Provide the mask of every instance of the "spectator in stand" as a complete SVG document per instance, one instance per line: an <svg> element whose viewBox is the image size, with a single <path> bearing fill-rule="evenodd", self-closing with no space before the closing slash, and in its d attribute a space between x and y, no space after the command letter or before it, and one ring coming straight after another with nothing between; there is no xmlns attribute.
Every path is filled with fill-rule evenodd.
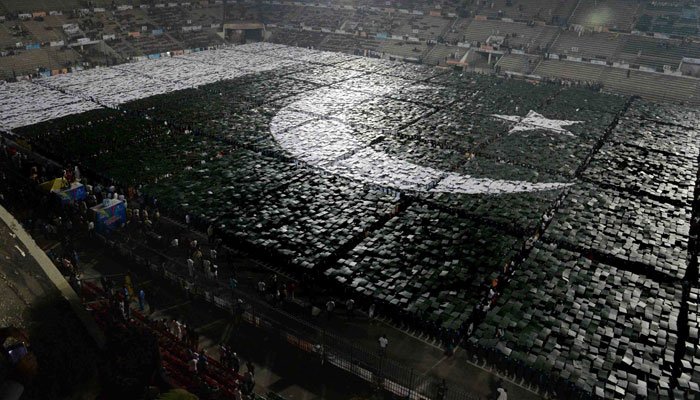
<svg viewBox="0 0 700 400"><path fill-rule="evenodd" d="M387 347L389 342L385 334L382 334L379 338L378 340L380 348L381 353L382 355L386 355L386 353Z"/></svg>
<svg viewBox="0 0 700 400"><path fill-rule="evenodd" d="M206 374L207 370L208 360L205 349L202 349L200 354L199 355L199 362L197 363L198 369L198 374Z"/></svg>
<svg viewBox="0 0 700 400"><path fill-rule="evenodd" d="M187 261L188 275L189 273L190 278L193 278L194 276L194 261L192 258L188 258Z"/></svg>
<svg viewBox="0 0 700 400"><path fill-rule="evenodd" d="M255 367L249 359L246 363L247 372L254 374L255 372Z"/></svg>
<svg viewBox="0 0 700 400"><path fill-rule="evenodd" d="M179 324L178 329L178 335L177 333L178 339L182 340L185 339L186 334L187 330L187 324L183 322Z"/></svg>
<svg viewBox="0 0 700 400"><path fill-rule="evenodd" d="M231 365L230 366L230 367L234 372L237 375L240 369L240 359L235 352L231 353L231 349L229 345L228 350L231 355L230 360Z"/></svg>
<svg viewBox="0 0 700 400"><path fill-rule="evenodd" d="M108 288L109 286L107 277L103 275L103 276L100 277L100 280L102 288L106 295L109 297L109 290Z"/></svg>
<svg viewBox="0 0 700 400"><path fill-rule="evenodd" d="M124 315L125 319L128 320L130 319L130 301L128 297L125 297L122 302L123 303Z"/></svg>
<svg viewBox="0 0 700 400"><path fill-rule="evenodd" d="M169 319L171 320L166 320L167 329L169 333L175 336L177 336L176 331L176 323L175 319Z"/></svg>
<svg viewBox="0 0 700 400"><path fill-rule="evenodd" d="M190 359L188 362L188 368L191 375L196 376L198 373L197 362L198 364L198 356L195 352L194 354Z"/></svg>
<svg viewBox="0 0 700 400"><path fill-rule="evenodd" d="M207 260L203 260L203 255L199 247L198 245L193 252L193 257L192 257L197 267L200 268L204 265L203 261L209 261Z"/></svg>
<svg viewBox="0 0 700 400"><path fill-rule="evenodd" d="M142 288L139 292L138 297L140 311L143 312L145 311L145 293L143 289Z"/></svg>
<svg viewBox="0 0 700 400"><path fill-rule="evenodd" d="M329 300L326 304L327 314L327 318L330 319L335 308L335 303L333 300Z"/></svg>
<svg viewBox="0 0 700 400"><path fill-rule="evenodd" d="M353 299L348 299L346 302L347 313L349 318L353 318L354 314L354 307L355 303Z"/></svg>
<svg viewBox="0 0 700 400"><path fill-rule="evenodd" d="M251 394L254 387L254 376L252 372L249 371L244 374L242 382L243 390L243 394L247 396Z"/></svg>
<svg viewBox="0 0 700 400"><path fill-rule="evenodd" d="M295 300L295 294L296 286L294 282L290 282L288 286L289 288L289 294L292 301Z"/></svg>
<svg viewBox="0 0 700 400"><path fill-rule="evenodd" d="M134 297L134 292L131 275L130 276L130 271L127 271L127 272L124 278L125 282L125 287L128 292L129 297L130 299Z"/></svg>
<svg viewBox="0 0 700 400"><path fill-rule="evenodd" d="M207 229L207 233L208 243L211 244L213 243L214 239L214 227L213 225L209 225Z"/></svg>
<svg viewBox="0 0 700 400"><path fill-rule="evenodd" d="M212 279L211 263L209 260L205 259L204 259L202 263L203 264L203 268L205 275L208 279Z"/></svg>
<svg viewBox="0 0 700 400"><path fill-rule="evenodd" d="M88 237L91 239L95 238L94 237L95 226L93 221L89 221L87 226L88 230Z"/></svg>

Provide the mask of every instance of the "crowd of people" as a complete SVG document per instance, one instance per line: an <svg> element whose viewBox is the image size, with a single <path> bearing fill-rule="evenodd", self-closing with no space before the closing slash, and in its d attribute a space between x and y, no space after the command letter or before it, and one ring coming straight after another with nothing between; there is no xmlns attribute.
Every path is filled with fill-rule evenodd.
<svg viewBox="0 0 700 400"><path fill-rule="evenodd" d="M37 192L38 196L30 196L42 202L40 215L32 215L26 219L30 233L39 226L47 238L60 238L62 244L59 251L51 255L64 268L76 288L80 288L81 280L78 256L71 242L70 233L80 227L94 236L94 224L89 218L88 209L106 198L115 198L128 202L127 213L128 224L136 226L139 234L154 232L163 233L172 254L182 259L188 281L184 289L190 294L198 285L208 286L208 281L218 281L221 275L230 276L229 283L234 294L239 285L236 276L236 267L230 261L230 252L223 249L223 239L209 221L180 210L174 213L183 221L188 231L173 233L159 223L160 209L157 198L144 196L138 186L134 188L120 187L115 181L100 182L100 177L88 170L83 172L85 182L94 185L86 185L88 197L62 207L53 196L39 191L35 184L56 176L71 178L82 173L76 166L71 172L63 171L60 167L47 161L40 163L27 160L27 155L3 143L3 157L13 165L21 180L19 192L15 192L15 185L7 185L2 194L17 201L23 191ZM348 317L352 317L357 309L366 310L371 317L379 315L399 326L422 332L442 345L449 356L455 348L473 333L474 328L497 301L510 276L521 260L513 259L504 266L501 276L485 287L483 299L475 308L470 318L455 329L443 326L440 321L431 320L416 312L409 312L391 303L363 297L355 299L345 286L317 272L303 273L299 282L278 280L277 275L271 273L269 281L262 280L258 282L257 289L265 300L274 305L282 305L294 300L298 285L310 299L312 314L316 308L318 314L324 309L329 320L336 312L336 302L345 305ZM139 298L140 308L144 308L144 295L140 292L136 295L125 286L125 299ZM130 307L128 303L118 306L123 316L128 319ZM205 232L207 244L200 243L193 231ZM523 258L533 245L528 241L519 255ZM20 177L28 175L33 178L28 182ZM131 233L126 233L126 240L131 240ZM49 201L54 203L52 207L45 206Z"/></svg>

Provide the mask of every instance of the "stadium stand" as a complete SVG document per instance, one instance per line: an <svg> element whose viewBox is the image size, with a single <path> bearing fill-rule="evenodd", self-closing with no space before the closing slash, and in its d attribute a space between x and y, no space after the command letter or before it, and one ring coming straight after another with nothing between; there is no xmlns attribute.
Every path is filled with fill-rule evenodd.
<svg viewBox="0 0 700 400"><path fill-rule="evenodd" d="M412 37L417 37L422 40L437 38L448 28L452 21L440 17L424 16L413 16L408 19L396 29L391 32L392 34L409 36Z"/></svg>
<svg viewBox="0 0 700 400"><path fill-rule="evenodd" d="M209 46L223 44L224 42L216 32L210 29L202 29L204 30L189 32L181 32L175 35L174 35L177 40L182 43L184 48L201 48Z"/></svg>
<svg viewBox="0 0 700 400"><path fill-rule="evenodd" d="M553 60L543 60L533 72L533 74L545 77L557 78L574 81L587 81L592 82L599 81L602 73L605 67L589 63Z"/></svg>
<svg viewBox="0 0 700 400"><path fill-rule="evenodd" d="M450 46L439 44L431 46L429 50L423 58L424 63L433 65L445 65L448 60L454 60L459 61L467 51L467 49L455 46Z"/></svg>
<svg viewBox="0 0 700 400"><path fill-rule="evenodd" d="M700 58L700 45L672 40L662 40L645 37L635 36L630 36L621 49L619 58L632 64L636 64L653 68L663 71L665 64L675 71L684 57L696 58Z"/></svg>
<svg viewBox="0 0 700 400"><path fill-rule="evenodd" d="M318 48L326 36L327 34L319 32L305 31L300 31L288 29L282 29L276 28L272 30L272 34L269 40L272 42L276 43L308 48Z"/></svg>
<svg viewBox="0 0 700 400"><path fill-rule="evenodd" d="M636 1L624 0L581 0L570 21L571 24L581 25L587 27L609 28L614 30L627 31L631 30L633 21L640 4Z"/></svg>
<svg viewBox="0 0 700 400"><path fill-rule="evenodd" d="M135 38L128 38L127 40L136 53L124 54L130 56L146 56L152 54L160 53L182 48L183 46L169 37L169 35L151 35L147 36L143 36Z"/></svg>
<svg viewBox="0 0 700 400"><path fill-rule="evenodd" d="M662 74L637 71L631 71L628 78L627 73L624 69L606 68L601 79L604 86L604 90L629 95L637 95L646 100L664 103L682 103L695 106L700 105L700 88L698 85L698 80L684 77L679 77Z"/></svg>
<svg viewBox="0 0 700 400"><path fill-rule="evenodd" d="M37 42L47 42L60 40L63 38L60 32L61 25L66 22L64 19L57 16L46 16L41 21L37 20L32 20L20 22L23 26L32 36Z"/></svg>
<svg viewBox="0 0 700 400"><path fill-rule="evenodd" d="M362 54L366 51L378 52L381 45L380 41L372 38L365 38L347 35L334 34L330 34L320 43L320 49L330 51L335 51L353 54Z"/></svg>
<svg viewBox="0 0 700 400"><path fill-rule="evenodd" d="M464 40L464 32L468 30L469 25L473 22L473 19L456 19L445 33L444 36L444 40L452 44L456 44Z"/></svg>
<svg viewBox="0 0 700 400"><path fill-rule="evenodd" d="M485 15L491 17L503 17L526 21L532 20L541 21L557 25L561 23L565 23L566 19L570 14L577 2L573 0L562 1L554 0L545 0L534 2L520 1L496 0L491 2L486 2L486 5L478 10L478 15ZM512 5L507 5L512 2Z"/></svg>
<svg viewBox="0 0 700 400"><path fill-rule="evenodd" d="M519 49L526 49L533 53L538 53L540 49L547 47L554 38L557 29L553 27L534 25L530 25L522 23L511 23L499 21L488 21L476 20L471 23L463 34L463 41L470 42L473 44L481 43L485 43L490 36L500 36L505 37L504 46Z"/></svg>
<svg viewBox="0 0 700 400"><path fill-rule="evenodd" d="M671 4L646 3L640 10L641 15L636 18L634 29L644 32L655 32L664 34L685 36L698 34L698 9L691 6Z"/></svg>
<svg viewBox="0 0 700 400"><path fill-rule="evenodd" d="M30 73L34 73L39 69L48 71L57 70L68 67L75 64L78 60L79 56L75 51L68 49L63 50L59 49L45 48L27 51L17 55L0 57L0 78L4 79L8 79L14 76L22 75Z"/></svg>
<svg viewBox="0 0 700 400"><path fill-rule="evenodd" d="M398 41L384 41L379 50L388 55L401 58L402 57L406 57L417 60L422 58L422 54L428 50L427 44L419 43L414 43Z"/></svg>
<svg viewBox="0 0 700 400"><path fill-rule="evenodd" d="M496 64L497 71L507 71L525 74L531 74L534 70L540 60L540 56L513 54L505 54Z"/></svg>
<svg viewBox="0 0 700 400"><path fill-rule="evenodd" d="M81 288L81 293L87 301L86 305L91 311L100 328L106 333L116 329L122 329L127 326L133 326L142 328L154 334L157 339L162 359L162 367L167 371L170 378L176 386L196 392L195 384L197 380L204 380L210 388L214 388L222 399L235 399L234 390L238 388L242 376L205 354L201 356L207 359L207 367L195 375L188 367L188 362L199 349L194 348L183 339L173 334L160 323L149 319L141 313L135 310L130 310L130 318L126 319L121 317L117 304L123 301L123 296L120 292L114 295L115 299L111 300L109 295L103 289L91 282L83 281Z"/></svg>
<svg viewBox="0 0 700 400"><path fill-rule="evenodd" d="M550 52L561 55L570 55L576 57L601 59L613 61L615 60L620 48L627 40L627 36L625 35L606 33L580 33L569 30L564 30L557 38L551 47Z"/></svg>
<svg viewBox="0 0 700 400"><path fill-rule="evenodd" d="M548 0L534 3L526 0L497 0L460 3L455 1L380 3L373 1L344 0L333 7L297 3L275 4L271 2L258 4L205 2L181 5L166 3L127 7L117 7L130 2L110 2L102 0L90 4L105 9L77 10L81 5L67 1L49 3L53 8L63 9L63 14L56 13L20 20L12 12L29 11L16 2L4 2L1 11L8 15L0 22L0 44L4 79L37 72L37 68L53 69L79 65L85 66L111 64L135 57L191 48L264 39L277 43L364 55L417 59L424 63L443 65L450 59L461 59L466 53L466 46L457 47L458 42L473 46L485 44L490 38L500 51L519 50L533 56L544 56L547 52L571 58L591 59L622 63L643 71L676 72L691 76L699 75L692 63L680 69L684 58L700 59L700 46L688 38L681 40L630 34L633 29L686 36L694 32L681 30L698 25L698 10L679 3L661 4L603 0ZM520 59L532 60L536 59L510 54L499 61L499 71L530 72L560 79L588 80L599 75L599 67L546 60L536 71L531 70L536 64L523 65ZM79 51L43 53L49 42L71 44L81 38L105 40L103 45L85 47ZM267 25L264 34L259 36L229 29L225 40L220 37L221 23L254 23ZM475 53L470 56L470 65L488 73L495 65ZM34 2L31 7L50 9L48 2ZM77 30L65 29L63 24L76 24ZM24 49L38 44L42 49ZM609 29L623 32L600 32ZM576 76L568 67L581 74Z"/></svg>
<svg viewBox="0 0 700 400"><path fill-rule="evenodd" d="M172 30L176 29L188 23L185 21L191 21L191 16L186 8L178 7L171 7L155 8L148 8L148 14L150 18L157 22L160 27L166 30Z"/></svg>

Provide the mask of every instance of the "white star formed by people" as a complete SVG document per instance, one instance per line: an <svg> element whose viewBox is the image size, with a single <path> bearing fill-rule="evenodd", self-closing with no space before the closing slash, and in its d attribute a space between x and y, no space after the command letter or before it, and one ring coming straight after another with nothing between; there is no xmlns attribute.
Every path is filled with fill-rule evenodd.
<svg viewBox="0 0 700 400"><path fill-rule="evenodd" d="M496 118L516 123L508 133L541 129L551 131L569 136L574 136L572 133L561 127L584 122L582 121L573 121L549 119L538 113L532 110L531 109L525 117L509 115L503 115L493 114L492 116Z"/></svg>

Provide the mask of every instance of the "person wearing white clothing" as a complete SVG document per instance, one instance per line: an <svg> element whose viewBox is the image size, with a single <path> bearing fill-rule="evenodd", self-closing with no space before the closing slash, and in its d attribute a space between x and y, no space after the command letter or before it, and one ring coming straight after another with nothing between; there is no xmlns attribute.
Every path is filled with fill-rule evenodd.
<svg viewBox="0 0 700 400"><path fill-rule="evenodd" d="M173 334L179 339L181 338L181 334L182 324L177 320L175 320L174 323L174 330Z"/></svg>
<svg viewBox="0 0 700 400"><path fill-rule="evenodd" d="M383 333L378 340L380 346L381 352L384 355L386 352L387 347L389 342L387 338Z"/></svg>
<svg viewBox="0 0 700 400"><path fill-rule="evenodd" d="M192 359L191 358L188 362L189 371L194 375L198 374L197 373L197 366L198 360L198 356L195 352L195 354Z"/></svg>
<svg viewBox="0 0 700 400"><path fill-rule="evenodd" d="M203 266L204 272L206 277L210 279L212 278L211 263L210 261L205 259L204 261L203 259Z"/></svg>
<svg viewBox="0 0 700 400"><path fill-rule="evenodd" d="M507 394L506 390L502 388L498 388L497 391L499 394L497 400L507 400Z"/></svg>
<svg viewBox="0 0 700 400"><path fill-rule="evenodd" d="M187 261L188 272L190 277L194 277L194 260L193 260L190 258L188 258Z"/></svg>

